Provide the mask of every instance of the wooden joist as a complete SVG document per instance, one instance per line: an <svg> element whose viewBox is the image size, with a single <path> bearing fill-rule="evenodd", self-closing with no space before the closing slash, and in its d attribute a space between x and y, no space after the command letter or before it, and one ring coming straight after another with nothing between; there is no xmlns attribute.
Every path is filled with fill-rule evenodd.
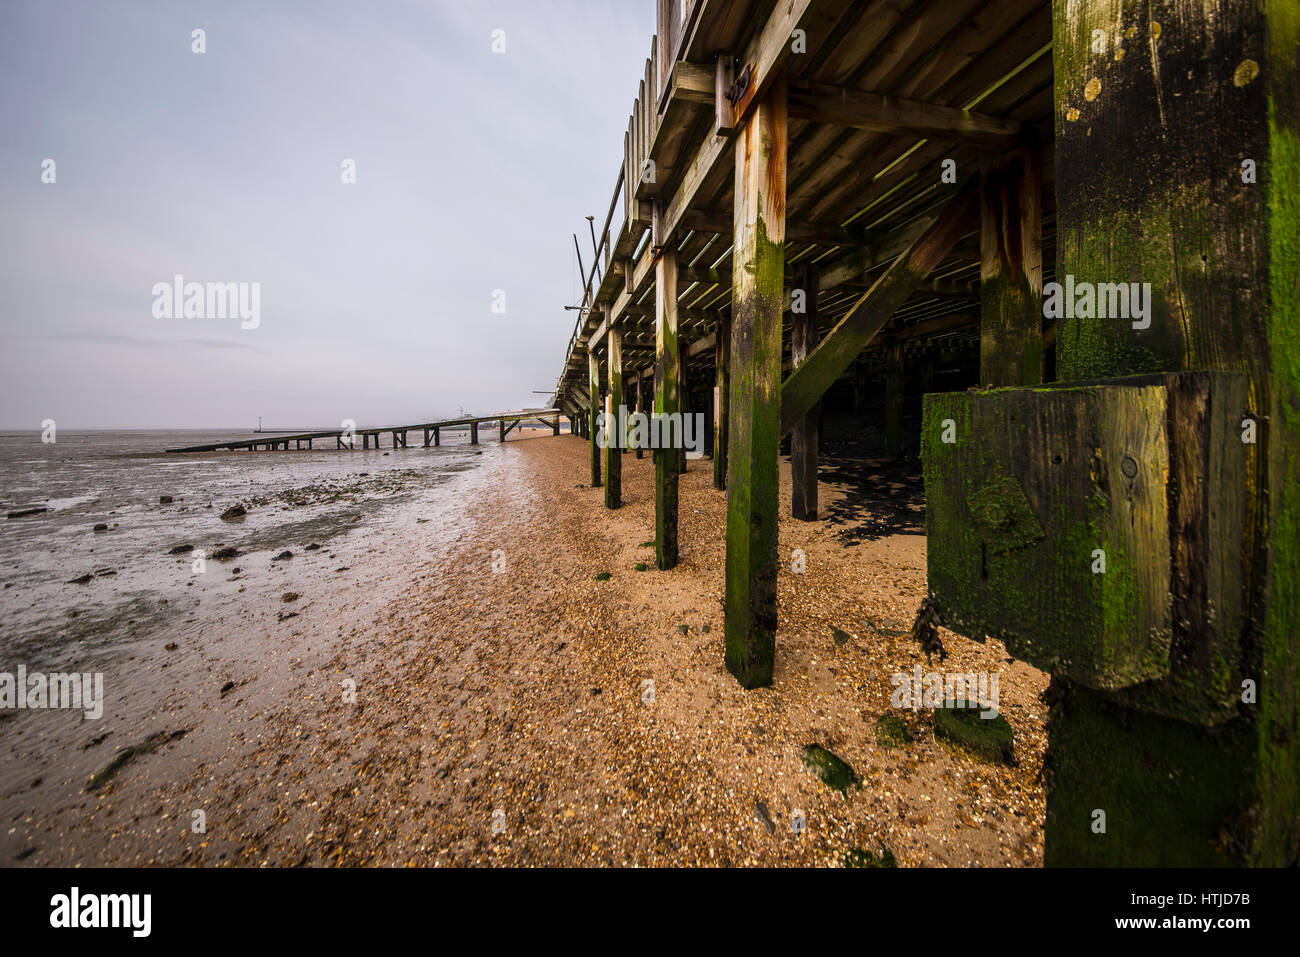
<svg viewBox="0 0 1300 957"><path fill-rule="evenodd" d="M1017 121L875 93L816 83L807 83L790 89L790 117L874 131L910 133L922 137L944 140L960 140L986 150L1009 150L1025 135L1024 125Z"/></svg>

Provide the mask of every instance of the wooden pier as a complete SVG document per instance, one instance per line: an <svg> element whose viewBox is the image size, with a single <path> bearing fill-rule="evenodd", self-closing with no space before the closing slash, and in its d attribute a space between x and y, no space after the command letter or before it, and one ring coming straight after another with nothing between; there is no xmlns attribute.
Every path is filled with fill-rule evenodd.
<svg viewBox="0 0 1300 957"><path fill-rule="evenodd" d="M924 452L932 613L982 641L988 631L1055 676L1047 830L1048 864L1293 864L1300 858L1300 378L1296 284L1300 185L1300 23L1291 0L1157 0L1138 6L1105 0L656 0L659 20L623 139L624 154L553 400L591 442L591 483L619 508L621 455L596 446L598 413L643 408L650 388L654 413L704 411L713 437L714 484L728 493L724 661L744 688L771 684L776 652L778 450L790 435L796 519L817 521L818 405L881 394L888 453ZM1150 282L1146 317L1044 309L1044 286L1057 280L1108 289ZM678 540L678 452L656 450L656 555L665 573L692 544ZM1112 836L1097 838L1088 815L1107 808ZM1104 577L1090 568L1095 548L1111 557ZM926 397L919 431L906 417ZM1243 705L1243 679L1260 695ZM1178 753L1178 767L1152 755Z"/></svg>
<svg viewBox="0 0 1300 957"><path fill-rule="evenodd" d="M164 450L169 453L208 452L222 450L274 451L281 450L313 450L315 442L325 442L327 449L356 450L358 439L362 450L381 447L381 435L391 435L391 448L407 448L409 433L421 434L423 448L441 445L441 431L468 427L471 445L478 444L480 427L497 425L500 441L504 442L510 432L526 421L535 420L551 428L553 435L559 435L561 410L556 408L503 413L479 417L471 417L408 425L347 430L329 430L227 441Z"/></svg>

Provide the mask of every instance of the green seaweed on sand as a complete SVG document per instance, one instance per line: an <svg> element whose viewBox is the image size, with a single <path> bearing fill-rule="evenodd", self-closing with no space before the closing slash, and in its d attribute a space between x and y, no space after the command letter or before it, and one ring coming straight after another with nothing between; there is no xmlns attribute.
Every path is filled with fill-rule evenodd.
<svg viewBox="0 0 1300 957"><path fill-rule="evenodd" d="M820 745L810 744L804 748L804 763L819 776L824 783L835 790L845 793L851 787L861 787L861 780L851 765Z"/></svg>

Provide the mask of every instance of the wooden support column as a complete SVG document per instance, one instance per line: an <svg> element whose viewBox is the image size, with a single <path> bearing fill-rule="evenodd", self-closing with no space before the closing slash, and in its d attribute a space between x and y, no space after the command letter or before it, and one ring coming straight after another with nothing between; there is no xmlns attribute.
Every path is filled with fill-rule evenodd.
<svg viewBox="0 0 1300 957"><path fill-rule="evenodd" d="M440 434L439 430L436 426L433 430L433 443L435 447L440 446Z"/></svg>
<svg viewBox="0 0 1300 957"><path fill-rule="evenodd" d="M499 420L499 442L503 443L506 439L507 430L504 418Z"/></svg>
<svg viewBox="0 0 1300 957"><path fill-rule="evenodd" d="M634 376L635 412L642 415L644 411L643 392L643 381L639 372ZM639 444L635 450L636 458L641 459L645 455L643 450Z"/></svg>
<svg viewBox="0 0 1300 957"><path fill-rule="evenodd" d="M605 503L608 509L617 509L621 504L621 454L620 441L622 421L621 408L623 404L622 343L621 331L612 327L606 334L607 348L607 375L609 391L606 404L605 437Z"/></svg>
<svg viewBox="0 0 1300 957"><path fill-rule="evenodd" d="M1158 0L1139 6L1096 0L1054 0L1052 50L1056 100L1057 284L1049 295L1062 308L1057 335L1058 376L1066 382L1198 369L1243 373L1249 381L1246 401L1211 391L1199 417L1179 421L1170 441L1170 464L1188 463L1190 482L1177 483L1138 456L1138 476L1179 515L1161 552L1174 566L1173 584L1152 606L1172 601L1168 676L1118 693L1052 681L1057 700L1049 714L1044 863L1076 867L1294 867L1300 864L1300 361L1300 286L1296 282L1300 211L1300 14L1294 0ZM1202 604L1207 587L1241 574L1240 647L1218 650L1210 639L1229 618L1222 606ZM1224 494L1196 515L1184 503L1195 500L1216 450L1222 450L1228 477ZM1148 555L1108 556L1105 593L1142 579ZM1242 536L1215 534L1220 515L1245 508ZM1086 437L1065 454L1084 461L1095 452ZM1098 808L1106 809L1106 834L1088 827ZM1098 575L1082 574L1081 587L1099 591ZM1111 42L1105 58L1095 52L1099 34ZM1227 420L1215 427L1216 406Z"/></svg>
<svg viewBox="0 0 1300 957"><path fill-rule="evenodd" d="M670 244L663 247L656 263L656 351L654 413L659 422L661 435L669 433L669 423L677 418L679 413L678 328L677 284L678 272L676 249ZM678 489L680 468L676 448L655 448L653 452L655 465L656 527L656 557L659 568L665 570L675 567L678 561ZM656 202L656 226L658 222L658 206Z"/></svg>
<svg viewBox="0 0 1300 957"><path fill-rule="evenodd" d="M589 443L591 486L597 488L602 486L601 451L598 444L599 426L599 418L601 411L601 395L599 371L599 359L594 350L594 343L588 342L589 395Z"/></svg>
<svg viewBox="0 0 1300 957"><path fill-rule="evenodd" d="M779 477L787 131L786 79L782 74L755 105L738 132L734 146L735 164L731 354L731 420L729 429L725 620L726 667L746 689L771 684L774 667L777 608Z"/></svg>
<svg viewBox="0 0 1300 957"><path fill-rule="evenodd" d="M729 370L730 366L730 317L720 313L716 327L715 344L714 427L713 469L714 473L713 484L716 489L725 490L727 473L728 427L730 400Z"/></svg>
<svg viewBox="0 0 1300 957"><path fill-rule="evenodd" d="M560 433L561 422L560 424L560 414L556 413L552 426L552 432L553 436L558 436Z"/></svg>
<svg viewBox="0 0 1300 957"><path fill-rule="evenodd" d="M985 156L981 162L980 187L981 304L980 383L995 387L1038 384L1042 377L1042 174L1040 150L1023 147L1006 156Z"/></svg>
<svg viewBox="0 0 1300 957"><path fill-rule="evenodd" d="M683 431L684 436L691 407L689 378L688 373L688 353L685 340L678 338L679 406ZM677 461L680 473L684 474L687 470L687 450L684 440L679 448Z"/></svg>
<svg viewBox="0 0 1300 957"><path fill-rule="evenodd" d="M470 432L470 444L474 445L478 444L478 422L472 422L469 424Z"/></svg>
<svg viewBox="0 0 1300 957"><path fill-rule="evenodd" d="M858 364L853 369L853 387L854 409L855 415L861 415L866 406L866 394L868 379L867 369L864 365Z"/></svg>
<svg viewBox="0 0 1300 957"><path fill-rule="evenodd" d="M893 342L886 349L886 375L885 420L887 454L893 459L901 458L902 444L905 379L905 371L903 347L902 342Z"/></svg>
<svg viewBox="0 0 1300 957"><path fill-rule="evenodd" d="M814 522L818 517L818 460L820 401L795 426L791 433L792 514L795 519ZM792 363L796 368L803 363L817 343L817 320L818 272L815 264L801 264L796 275L796 289L803 292L803 308L792 313Z"/></svg>

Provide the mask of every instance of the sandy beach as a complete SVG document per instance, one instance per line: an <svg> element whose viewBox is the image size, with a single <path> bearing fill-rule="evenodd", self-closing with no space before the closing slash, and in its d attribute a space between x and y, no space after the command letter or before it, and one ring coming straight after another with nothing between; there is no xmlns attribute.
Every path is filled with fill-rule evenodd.
<svg viewBox="0 0 1300 957"><path fill-rule="evenodd" d="M56 755L61 781L35 781L31 794L7 794L6 857L28 864L225 865L823 865L891 857L901 866L1040 865L1042 852L1045 675L1007 657L997 641L983 645L943 632L948 661L930 663L906 632L924 593L924 536L892 531L882 500L861 500L862 469L829 469L822 509L838 521L781 523L783 556L802 548L807 567L782 571L775 684L744 692L722 666L725 496L711 487L711 462L693 459L681 483L681 565L666 573L653 567L653 459L624 455L624 507L611 514L587 476L588 445L574 436L537 433L506 442L466 475L455 514L404 513L388 532L371 532L342 578L290 566L260 600L169 652L144 656L139 695L152 688L151 704L102 727L82 725L80 752ZM1001 710L1015 732L1015 765L985 763L934 739L932 713L890 708L891 674L922 669L1000 674ZM804 748L815 743L850 763L862 782L840 794L804 764ZM886 713L902 719L913 741L893 748L877 738L877 719ZM127 744L140 746L103 785L85 787ZM269 593L294 588L293 616ZM783 514L789 514L788 468L783 466Z"/></svg>

